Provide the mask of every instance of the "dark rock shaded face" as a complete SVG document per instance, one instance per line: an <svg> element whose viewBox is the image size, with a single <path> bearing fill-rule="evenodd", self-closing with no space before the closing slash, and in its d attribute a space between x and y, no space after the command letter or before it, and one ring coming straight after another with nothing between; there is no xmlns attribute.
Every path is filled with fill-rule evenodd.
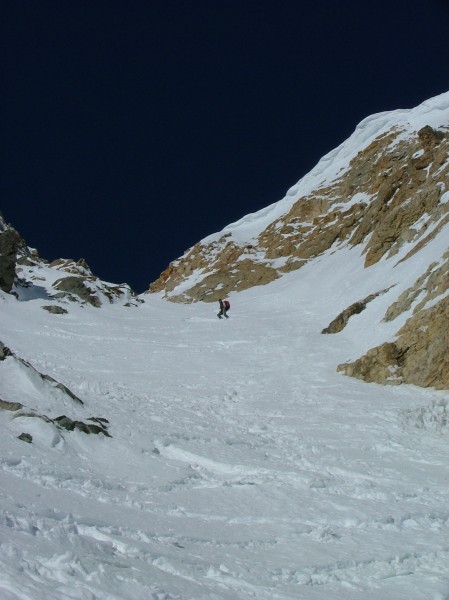
<svg viewBox="0 0 449 600"><path fill-rule="evenodd" d="M2 230L1 223L0 224L0 289L8 293L11 291L16 275L16 265L17 253L21 240L19 234L13 229L8 227Z"/></svg>

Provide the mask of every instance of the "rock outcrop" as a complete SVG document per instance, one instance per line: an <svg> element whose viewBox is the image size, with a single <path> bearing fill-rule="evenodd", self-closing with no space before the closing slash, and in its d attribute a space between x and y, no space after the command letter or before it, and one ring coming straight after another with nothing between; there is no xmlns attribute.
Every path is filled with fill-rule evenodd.
<svg viewBox="0 0 449 600"><path fill-rule="evenodd" d="M23 407L24 406L20 403L16 402L9 402L2 400L0 400L0 409L14 412L22 409Z"/></svg>
<svg viewBox="0 0 449 600"><path fill-rule="evenodd" d="M256 249L250 245L240 246L229 239L229 235L225 235L217 241L207 245L197 244L185 254L182 260L171 263L167 269L161 274L160 278L150 285L149 292L156 292L164 291L169 299L176 302L186 302L199 301L214 302L231 291L241 291L257 285L263 285L271 282L279 276L275 269L267 261L258 261ZM185 294L170 294L194 273L199 280L194 282Z"/></svg>
<svg viewBox="0 0 449 600"><path fill-rule="evenodd" d="M46 306L42 306L42 309L52 314L56 314L63 315L68 314L68 311L64 308L60 306L56 305L48 305Z"/></svg>
<svg viewBox="0 0 449 600"><path fill-rule="evenodd" d="M13 356L11 350L0 341L0 361L6 360L5 359L9 356Z"/></svg>
<svg viewBox="0 0 449 600"><path fill-rule="evenodd" d="M66 298L73 301L75 298L96 307L101 306L101 303L94 290L86 285L86 281L81 277L77 276L68 276L57 280L53 285L54 289L58 292L53 296L56 298Z"/></svg>
<svg viewBox="0 0 449 600"><path fill-rule="evenodd" d="M0 289L7 293L10 293L13 286L16 275L16 268L17 254L22 241L17 231L5 223L0 213Z"/></svg>
<svg viewBox="0 0 449 600"><path fill-rule="evenodd" d="M449 317L449 298L447 296L437 304L427 309L416 312L399 331L397 341L383 344L370 350L363 356L352 363L339 365L338 370L348 375L370 382L389 384L407 383L425 387L432 387L438 389L449 389L449 330L447 325Z"/></svg>
<svg viewBox="0 0 449 600"><path fill-rule="evenodd" d="M15 284L21 282L20 275L20 271L25 264L29 266L39 264L40 259L36 250L28 247L25 241L20 235L11 225L6 222L0 212L0 290L9 293L14 293L13 289Z"/></svg>
<svg viewBox="0 0 449 600"><path fill-rule="evenodd" d="M61 272L61 277L56 280L52 286L55 291L51 297L61 300L65 300L85 303L98 308L105 302L107 303L122 302L128 305L136 305L139 301L134 291L127 284L117 285L106 283L93 274L86 261L82 259L75 261L72 259L58 259L49 264L49 268Z"/></svg>
<svg viewBox="0 0 449 600"><path fill-rule="evenodd" d="M389 384L407 383L440 389L449 389L449 359L447 351L449 344L449 331L447 326L449 317L449 250L442 255L440 263L432 263L410 288L406 289L387 310L384 317L384 321L393 321L403 314L411 315L399 330L397 339L393 342L385 343L368 351L365 355L355 361L339 365L338 370L346 374L370 382Z"/></svg>
<svg viewBox="0 0 449 600"><path fill-rule="evenodd" d="M368 304L380 295L385 293L389 290L382 290L382 291L371 294L362 300L355 302L345 309L334 319L331 322L327 327L323 329L321 333L326 334L333 334L341 332L346 326L350 318L355 315L360 313L365 310Z"/></svg>
<svg viewBox="0 0 449 600"><path fill-rule="evenodd" d="M94 422L92 423L87 423L77 420L73 420L65 415L63 415L53 418L33 412L17 412L13 418L17 418L24 417L34 419L39 419L55 425L60 429L68 431L79 431L86 434L99 434L101 433L107 437L112 437L108 431L108 425L109 423L107 419L94 417L87 419ZM18 438L32 444L32 436L28 433L22 433Z"/></svg>
<svg viewBox="0 0 449 600"><path fill-rule="evenodd" d="M112 436L108 433L108 420L103 418L94 417L88 418L93 423L84 423L86 422L71 419L65 415L62 415L51 420L60 427L68 431L72 431L77 430L87 434L97 434L101 433L108 437Z"/></svg>

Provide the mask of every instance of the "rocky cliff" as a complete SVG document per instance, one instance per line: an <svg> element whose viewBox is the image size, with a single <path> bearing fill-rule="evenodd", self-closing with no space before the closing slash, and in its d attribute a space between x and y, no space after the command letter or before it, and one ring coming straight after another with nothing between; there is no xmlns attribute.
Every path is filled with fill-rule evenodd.
<svg viewBox="0 0 449 600"><path fill-rule="evenodd" d="M391 322L401 316L409 318L397 333L397 338L371 350L366 356L338 367L344 373L367 380L393 384L404 382L440 388L449 388L449 366L446 354L447 348L449 245L449 92L424 103L414 109L381 113L364 120L349 139L322 159L314 169L289 191L283 200L230 226L198 243L170 265L149 288L149 293L159 292L168 299L176 302L215 301L222 296L258 285L264 285L330 252L337 252L343 248L359 248L366 270L383 261L390 273L400 261L413 263L417 279L404 290L399 278L394 284L398 294L383 318ZM367 302L385 290L373 290L369 297L345 309L339 329L343 329L350 316L365 309ZM433 242L432 253L423 252Z"/></svg>
<svg viewBox="0 0 449 600"><path fill-rule="evenodd" d="M16 277L16 266L19 256L23 257L30 252L27 248L25 243L16 230L10 225L6 223L2 215L0 213L0 289L7 293L11 293Z"/></svg>

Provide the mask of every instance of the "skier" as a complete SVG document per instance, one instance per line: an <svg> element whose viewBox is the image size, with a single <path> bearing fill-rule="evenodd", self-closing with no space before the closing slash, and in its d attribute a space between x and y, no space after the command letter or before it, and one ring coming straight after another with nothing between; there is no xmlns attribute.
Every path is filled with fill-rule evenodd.
<svg viewBox="0 0 449 600"><path fill-rule="evenodd" d="M216 315L221 319L223 315L225 318L229 318L227 314L227 312L230 308L230 304L228 300L225 300L219 299L219 303L220 309L219 313Z"/></svg>

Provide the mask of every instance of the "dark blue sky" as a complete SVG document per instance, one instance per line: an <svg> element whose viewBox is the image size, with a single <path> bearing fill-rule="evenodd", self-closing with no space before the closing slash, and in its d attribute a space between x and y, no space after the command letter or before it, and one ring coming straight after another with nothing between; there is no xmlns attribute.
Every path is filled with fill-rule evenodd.
<svg viewBox="0 0 449 600"><path fill-rule="evenodd" d="M362 4L351 0L232 0L225 2L210 0L3 0L0 15L0 37L2 69L0 103L2 117L0 211L44 258L85 258L97 275L115 283L127 282L140 293L173 260L200 239L239 218L275 202L325 154L347 138L361 119L375 112L415 106L427 98L449 90L449 0L365 0Z"/></svg>

